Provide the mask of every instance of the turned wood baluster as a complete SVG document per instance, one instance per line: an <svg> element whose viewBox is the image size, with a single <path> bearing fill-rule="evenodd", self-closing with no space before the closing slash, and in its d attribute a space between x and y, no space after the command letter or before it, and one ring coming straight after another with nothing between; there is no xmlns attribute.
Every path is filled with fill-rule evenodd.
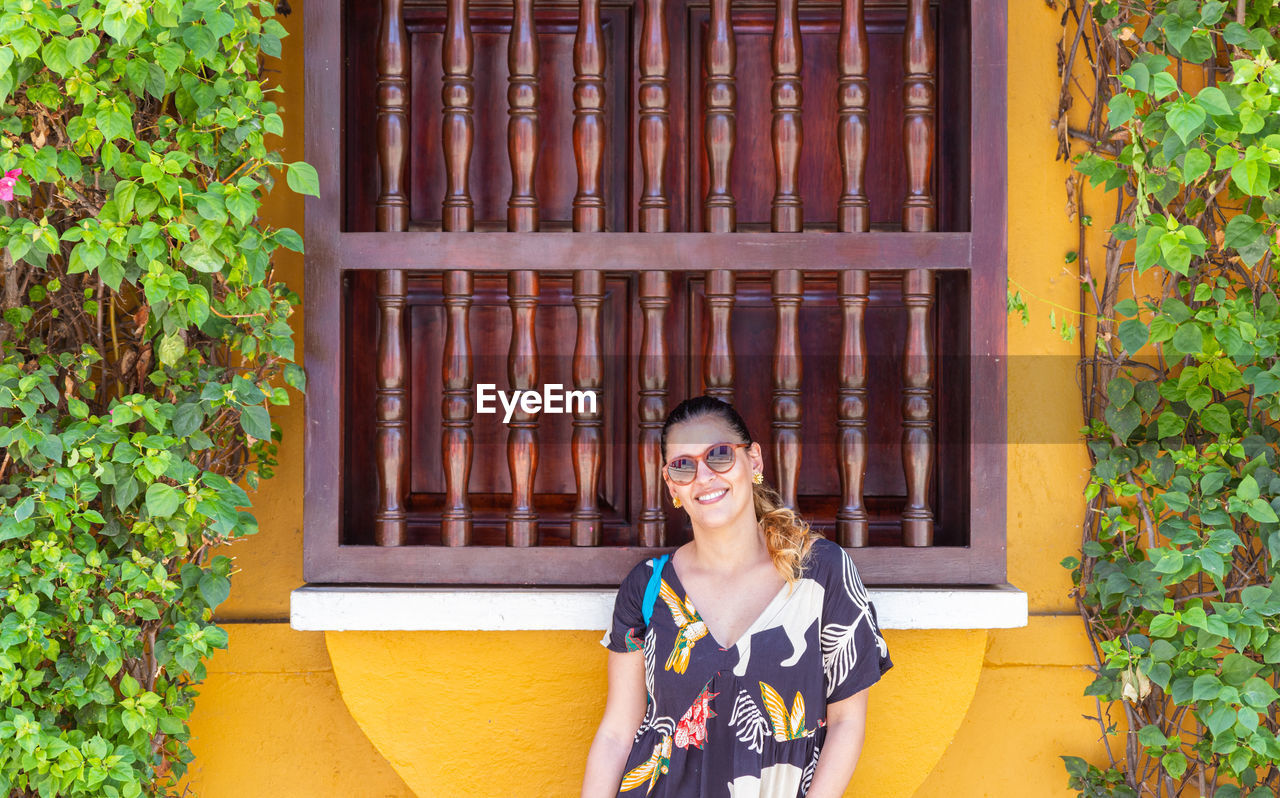
<svg viewBox="0 0 1280 798"><path fill-rule="evenodd" d="M907 194L904 204L903 229L910 232L925 232L935 230L936 203L931 193L931 169L935 132L934 110L935 92L935 40L927 0L909 0L904 47L904 144L907 172Z"/></svg>
<svg viewBox="0 0 1280 798"><path fill-rule="evenodd" d="M903 545L930 546L933 541L933 513L927 501L933 465L933 360L930 343L930 314L935 294L934 275L925 269L904 272L902 289L908 325L903 364L903 425L902 456L908 497L903 512ZM931 193L931 162L934 144L935 44L927 0L909 0L904 51L904 142L907 163L908 191L904 204L903 229L910 232L928 232L935 229L936 202Z"/></svg>
<svg viewBox="0 0 1280 798"><path fill-rule="evenodd" d="M660 437L662 424L665 417L669 367L666 345L665 315L670 303L670 277L666 271L644 271L640 278L640 301L644 322L641 359L640 428L641 509L639 527L640 546L665 546L665 529L662 496ZM644 0L644 12L639 55L640 79L638 102L640 110L639 139L643 178L640 204L639 225L642 232L665 232L669 230L670 204L666 186L666 157L669 140L669 99L668 80L669 50L665 18L665 0Z"/></svg>
<svg viewBox="0 0 1280 798"><path fill-rule="evenodd" d="M709 179L704 208L705 227L708 232L719 233L734 232L736 225L736 203L731 190L730 177L735 137L736 92L734 75L736 51L731 15L730 0L712 0L710 21L705 48L707 75L705 89L705 144L707 152ZM709 317L710 335L704 345L704 381L706 394L732 402L734 370L731 330L732 309L735 299L735 276L731 270L712 270L707 273L705 291Z"/></svg>
<svg viewBox="0 0 1280 798"><path fill-rule="evenodd" d="M639 529L639 545L643 547L665 546L665 528L661 497L664 486L660 473L661 465L660 437L666 409L668 362L666 340L669 331L665 324L666 312L670 304L670 281L668 271L645 271L640 274L640 302L643 318L643 334L640 364L640 397L639 406L640 428L641 506Z"/></svg>
<svg viewBox="0 0 1280 798"><path fill-rule="evenodd" d="M778 270L773 273L772 298L775 306L776 330L773 358L773 384L772 427L777 475L777 489L785 505L792 508L796 508L797 484L801 461L800 427L802 411L801 394L802 365L799 341L798 313L803 297L803 273L798 270Z"/></svg>
<svg viewBox="0 0 1280 798"><path fill-rule="evenodd" d="M537 104L538 82L538 43L533 14L535 0L515 0L508 50L509 81L508 96L509 111L508 146L511 174L511 192L508 205L508 230L515 232L537 231L539 224L539 205L535 192L534 181L539 145L539 121Z"/></svg>
<svg viewBox="0 0 1280 798"><path fill-rule="evenodd" d="M930 342L929 319L935 296L934 275L930 270L916 269L903 272L903 299L907 309L908 325L903 370L903 429L902 452L907 491L907 501L903 513L903 543L909 546L931 546L933 541L933 513L927 502L933 465L933 387L932 380L933 358Z"/></svg>
<svg viewBox="0 0 1280 798"><path fill-rule="evenodd" d="M379 545L403 545L407 531L404 497L407 486L407 437L403 313L406 292L405 275L399 271L385 271L378 274L376 299L378 306L377 382L375 392L375 434L379 487L378 504L375 513L375 542ZM407 159L408 117L407 61L402 0L382 0L378 45L377 142L382 186L376 204L375 218L377 231L402 231L407 229L409 205L404 183Z"/></svg>
<svg viewBox="0 0 1280 798"><path fill-rule="evenodd" d="M803 228L802 202L798 190L799 161L803 137L801 120L802 92L801 82L802 48L798 15L798 0L778 0L772 44L773 89L772 94L772 142L775 162L776 182L772 205L772 229L776 232L801 232ZM798 314L803 295L803 274L797 270L778 270L773 275L772 290L776 321L773 369L772 431L777 474L777 489L787 507L796 507L797 482L801 461L800 423L802 414L800 391L802 368L799 340Z"/></svg>
<svg viewBox="0 0 1280 798"><path fill-rule="evenodd" d="M602 186L602 172L606 135L604 120L605 84L603 74L605 56L600 18L599 0L580 0L579 23L576 33L573 53L574 67L574 105L573 143L578 179L572 214L574 231L599 232L605 229L605 205Z"/></svg>
<svg viewBox="0 0 1280 798"><path fill-rule="evenodd" d="M468 0L447 0L445 29L442 53L444 75L442 84L443 116L442 146L445 160L446 191L443 203L443 230L448 231L464 231L473 229L473 202L469 190L469 172L474 134L473 111L473 78L474 46L470 28Z"/></svg>
<svg viewBox="0 0 1280 798"><path fill-rule="evenodd" d="M395 546L404 545L407 529L404 497L407 486L407 438L405 368L405 336L403 326L403 312L406 295L405 275L404 271L386 270L378 274L377 298L380 322L378 341L376 408L375 420L378 474L380 487L379 504L375 516L375 537L377 545Z"/></svg>
<svg viewBox="0 0 1280 798"><path fill-rule="evenodd" d="M381 177L381 188L376 204L376 229L380 231L402 231L407 229L409 204L405 186L408 131L408 95L406 34L403 13L403 0L382 0L379 34L377 98L378 155Z"/></svg>
<svg viewBox="0 0 1280 798"><path fill-rule="evenodd" d="M665 20L665 0L644 0L644 12L640 46L639 117L639 140L643 181L640 202L640 231L645 232L666 232L669 228L670 202L665 185L667 150L669 139L669 94L668 81L669 49Z"/></svg>
<svg viewBox="0 0 1280 798"><path fill-rule="evenodd" d="M473 273L461 270L445 272L443 290L446 313L446 331L442 373L443 394L442 407L442 451L446 488L445 504L442 514L442 543L448 546L463 546L471 544L472 516L468 490L473 450L473 373L471 344L469 330L469 315L474 286Z"/></svg>
<svg viewBox="0 0 1280 798"><path fill-rule="evenodd" d="M869 201L865 193L864 181L868 152L867 145L869 130L868 48L863 5L863 0L844 0L839 38L838 131L843 188L838 204L838 229L843 232L867 232L870 224Z"/></svg>
<svg viewBox="0 0 1280 798"><path fill-rule="evenodd" d="M839 273L838 299L841 310L843 331L839 365L838 452L842 493L841 505L837 511L837 541L844 547L859 547L869 545L869 532L867 514L863 502L863 490L867 461L866 437L867 423L867 353L865 335L865 310L868 305L868 272L851 270Z"/></svg>
<svg viewBox="0 0 1280 798"><path fill-rule="evenodd" d="M537 544L537 516L533 506L533 488L538 462L537 423L535 415L524 410L521 403L513 413L508 436L507 451L512 490L512 503L506 518L507 544L511 546L531 546ZM508 363L510 390L536 390L538 386L538 355L535 334L535 317L539 292L539 274L530 270L519 270L508 273L508 292L512 318L512 332Z"/></svg>
<svg viewBox="0 0 1280 798"><path fill-rule="evenodd" d="M575 232L600 232L604 230L606 210L601 183L605 134L603 107L605 96L603 75L604 55L598 0L582 0L574 48L574 105L573 144L578 177L578 189L573 202L573 224ZM602 406L592 413L589 407L574 407L572 450L577 490L577 496L570 524L570 543L580 546L600 545L601 515L597 500L603 435ZM602 326L600 313L604 294L604 277L601 271L581 270L574 273L573 286L577 328L573 365L574 388L579 391L595 391L599 403L602 384Z"/></svg>
<svg viewBox="0 0 1280 798"><path fill-rule="evenodd" d="M802 201L798 189L799 164L803 137L801 114L802 104L802 46L798 15L798 0L778 0L772 43L772 143L775 162L776 181L772 204L772 229L777 232L801 232L803 227Z"/></svg>
<svg viewBox="0 0 1280 798"><path fill-rule="evenodd" d="M535 232L538 224L538 204L532 187L537 153L538 120L536 105L537 68L537 43L533 19L533 0L516 0L509 44L509 114L508 143L512 181L512 193L509 201L507 227L510 232ZM513 415L508 434L508 457L512 489L512 502L507 521L507 541L512 547L537 545L537 523L533 503L533 485L538 461L537 416L519 409ZM509 367L511 390L536 389L538 375L537 352L534 328L538 290L538 274L529 270L516 270L509 273L509 301L513 319Z"/></svg>
<svg viewBox="0 0 1280 798"><path fill-rule="evenodd" d="M841 505L837 511L837 540L843 547L859 547L869 545L869 530L863 492L867 461L866 437L868 393L865 312L868 302L869 274L864 271L844 271L839 276L838 297L842 318L842 343L839 368L838 453L842 493ZM864 182L867 159L869 88L867 77L868 49L863 0L844 0L839 40L838 129L843 188L838 204L837 228L842 232L867 232L870 226L869 205Z"/></svg>
<svg viewBox="0 0 1280 798"><path fill-rule="evenodd" d="M576 406L573 424L572 450L577 489L577 500L571 516L570 537L572 545L587 546L599 545L601 513L597 501L603 421L599 404L602 384L601 342L602 338L601 309L604 297L604 281L602 271L575 271L573 283L574 303L577 313L577 335L573 363L573 378L576 391L591 391L598 397L594 413L589 405Z"/></svg>
<svg viewBox="0 0 1280 798"><path fill-rule="evenodd" d="M710 232L734 232L736 225L736 204L730 185L731 166L736 136L736 47L731 16L730 0L712 0L710 21L705 47L705 61L707 72L704 100L705 112L705 144L708 161L708 189L704 207L705 227Z"/></svg>
<svg viewBox="0 0 1280 798"><path fill-rule="evenodd" d="M444 274L444 304L446 308L446 336L443 362L442 435L446 497L441 522L441 535L444 545L463 546L471 543L472 519L468 490L473 453L473 372L468 319L474 278L468 271L452 270ZM442 98L443 102L442 145L446 169L446 190L442 211L442 226L445 232L470 232L474 225L473 201L469 193L468 175L473 143L473 98L472 67L474 55L467 0L449 0L446 10L446 26L442 52Z"/></svg>

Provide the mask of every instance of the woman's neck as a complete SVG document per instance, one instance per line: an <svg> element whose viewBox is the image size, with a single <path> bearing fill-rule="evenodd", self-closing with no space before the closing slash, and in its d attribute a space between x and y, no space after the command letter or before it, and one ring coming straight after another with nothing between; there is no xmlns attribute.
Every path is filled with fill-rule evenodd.
<svg viewBox="0 0 1280 798"><path fill-rule="evenodd" d="M760 526L753 519L749 522L710 529L694 529L694 539L689 545L684 558L699 571L725 574L739 572L770 558Z"/></svg>

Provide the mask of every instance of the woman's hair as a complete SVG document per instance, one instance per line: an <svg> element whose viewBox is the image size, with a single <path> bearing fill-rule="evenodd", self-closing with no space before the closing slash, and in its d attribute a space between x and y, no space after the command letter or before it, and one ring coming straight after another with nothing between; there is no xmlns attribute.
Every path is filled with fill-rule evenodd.
<svg viewBox="0 0 1280 798"><path fill-rule="evenodd" d="M765 542L775 567L788 583L792 584L803 575L803 569L814 541L821 537L818 533L812 532L807 522L791 509L783 505L780 495L772 488L763 482L752 485L756 519L764 532ZM667 417L662 429L660 445L662 460L666 461L668 433L673 426L707 416L713 416L723 421L740 440L735 442L751 444L753 440L743 418L729 403L714 397L704 395L686 399L674 408Z"/></svg>

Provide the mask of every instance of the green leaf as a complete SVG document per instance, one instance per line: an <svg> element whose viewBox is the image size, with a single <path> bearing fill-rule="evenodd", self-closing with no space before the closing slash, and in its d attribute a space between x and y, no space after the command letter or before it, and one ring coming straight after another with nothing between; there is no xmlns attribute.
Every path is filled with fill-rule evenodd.
<svg viewBox="0 0 1280 798"><path fill-rule="evenodd" d="M1205 429L1219 434L1228 435L1232 433L1231 413L1221 404L1215 403L1204 409L1200 414L1200 422Z"/></svg>
<svg viewBox="0 0 1280 798"><path fill-rule="evenodd" d="M9 42L21 60L34 55L40 48L41 38L33 28L26 26L21 26L9 33Z"/></svg>
<svg viewBox="0 0 1280 798"><path fill-rule="evenodd" d="M162 336L157 350L160 362L168 366L175 366L181 358L186 352L186 347L181 337L176 334Z"/></svg>
<svg viewBox="0 0 1280 798"><path fill-rule="evenodd" d="M1210 86L1203 89L1197 94L1196 99L1197 104L1210 114L1214 116L1230 117L1234 115L1233 109L1220 88Z"/></svg>
<svg viewBox="0 0 1280 798"><path fill-rule="evenodd" d="M205 415L198 402L188 402L178 406L171 423L171 428L174 435L181 438L185 438L200 428L204 420Z"/></svg>
<svg viewBox="0 0 1280 798"><path fill-rule="evenodd" d="M1222 680L1227 684L1239 687L1243 686L1247 680L1253 677L1263 665L1237 653L1231 652L1224 657L1221 673Z"/></svg>
<svg viewBox="0 0 1280 798"><path fill-rule="evenodd" d="M1180 779L1186 770L1187 764L1187 760L1184 754L1179 751L1173 751L1163 755L1161 762L1167 773L1174 779Z"/></svg>
<svg viewBox="0 0 1280 798"><path fill-rule="evenodd" d="M270 440L270 419L268 409L259 405L244 406L241 411L240 422L241 427L246 434L259 440Z"/></svg>
<svg viewBox="0 0 1280 798"><path fill-rule="evenodd" d="M1209 0L1201 6L1200 13L1200 24L1204 26L1211 26L1217 23L1222 16L1228 4L1219 0Z"/></svg>
<svg viewBox="0 0 1280 798"><path fill-rule="evenodd" d="M1141 412L1137 404L1132 401L1119 408L1113 405L1109 405L1104 412L1105 419L1121 441L1125 441L1141 422Z"/></svg>
<svg viewBox="0 0 1280 798"><path fill-rule="evenodd" d="M1200 353L1204 346L1204 333L1198 324L1194 323L1180 324L1171 341L1172 346L1179 352L1183 354L1193 354Z"/></svg>
<svg viewBox="0 0 1280 798"><path fill-rule="evenodd" d="M1134 102L1131 96L1125 93L1121 93L1114 95L1108 105L1108 123L1111 128L1119 127L1133 117L1135 110Z"/></svg>
<svg viewBox="0 0 1280 798"><path fill-rule="evenodd" d="M1154 617L1151 622L1149 629L1151 636L1164 638L1171 637L1177 632L1179 625L1172 615L1162 614Z"/></svg>
<svg viewBox="0 0 1280 798"><path fill-rule="evenodd" d="M1278 517L1275 511L1266 500L1259 498L1250 502L1247 509L1247 513L1251 518L1260 523L1275 523L1280 522L1280 517Z"/></svg>
<svg viewBox="0 0 1280 798"><path fill-rule="evenodd" d="M1150 91L1151 95L1157 99L1161 99L1170 94L1176 93L1178 90L1177 82L1173 76L1166 72L1161 71L1153 74L1151 82L1151 87Z"/></svg>
<svg viewBox="0 0 1280 798"><path fill-rule="evenodd" d="M1252 474L1245 476L1240 482L1236 489L1235 494L1241 500L1247 502L1252 501L1260 497L1260 491L1257 483Z"/></svg>
<svg viewBox="0 0 1280 798"><path fill-rule="evenodd" d="M201 577L198 584L198 590L201 597L210 608L214 609L222 603L229 597L230 589L230 581L225 577L207 570Z"/></svg>
<svg viewBox="0 0 1280 798"><path fill-rule="evenodd" d="M302 161L287 164L287 182L290 189L299 194L314 196L319 196L319 189L318 176L314 167Z"/></svg>
<svg viewBox="0 0 1280 798"><path fill-rule="evenodd" d="M1122 406L1126 404L1133 398L1134 392L1134 385L1132 381L1123 377L1117 377L1109 381L1106 387L1106 390L1109 401L1116 406Z"/></svg>
<svg viewBox="0 0 1280 798"><path fill-rule="evenodd" d="M182 503L182 494L175 488L167 484L156 482L149 486L146 492L146 502L148 513L154 518L170 517Z"/></svg>
<svg viewBox="0 0 1280 798"><path fill-rule="evenodd" d="M1224 242L1226 246L1239 250L1249 247L1265 233L1263 225L1247 214L1239 213L1232 217L1228 222L1224 230Z"/></svg>
<svg viewBox="0 0 1280 798"><path fill-rule="evenodd" d="M1123 320L1119 325L1117 332L1121 343L1127 353L1132 355L1138 352L1148 341L1148 326L1137 318Z"/></svg>
<svg viewBox="0 0 1280 798"><path fill-rule="evenodd" d="M225 258L211 249L209 243L203 238L183 246L182 253L183 261L198 271L206 273L217 273L221 271L226 262Z"/></svg>
<svg viewBox="0 0 1280 798"><path fill-rule="evenodd" d="M205 25L193 24L182 33L182 40L190 50L192 55L199 60L206 60L213 52L217 45L217 40L212 32Z"/></svg>
<svg viewBox="0 0 1280 798"><path fill-rule="evenodd" d="M1208 155L1201 149L1194 148L1185 153L1183 165L1183 184L1190 184L1207 172L1212 164Z"/></svg>

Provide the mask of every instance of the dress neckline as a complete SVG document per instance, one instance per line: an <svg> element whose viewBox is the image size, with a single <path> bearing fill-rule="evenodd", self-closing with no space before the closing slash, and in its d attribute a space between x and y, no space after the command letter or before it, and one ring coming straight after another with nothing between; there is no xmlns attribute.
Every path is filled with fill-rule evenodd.
<svg viewBox="0 0 1280 798"><path fill-rule="evenodd" d="M684 600L694 611L707 629L707 634L711 639L721 650L728 651L738 647L742 642L749 639L760 627L774 617L789 597L788 589L790 585L785 582L769 602L734 642L731 646L724 646L698 611L697 604L693 601L675 567L674 554L668 559L663 568L664 572L669 568Z"/></svg>

